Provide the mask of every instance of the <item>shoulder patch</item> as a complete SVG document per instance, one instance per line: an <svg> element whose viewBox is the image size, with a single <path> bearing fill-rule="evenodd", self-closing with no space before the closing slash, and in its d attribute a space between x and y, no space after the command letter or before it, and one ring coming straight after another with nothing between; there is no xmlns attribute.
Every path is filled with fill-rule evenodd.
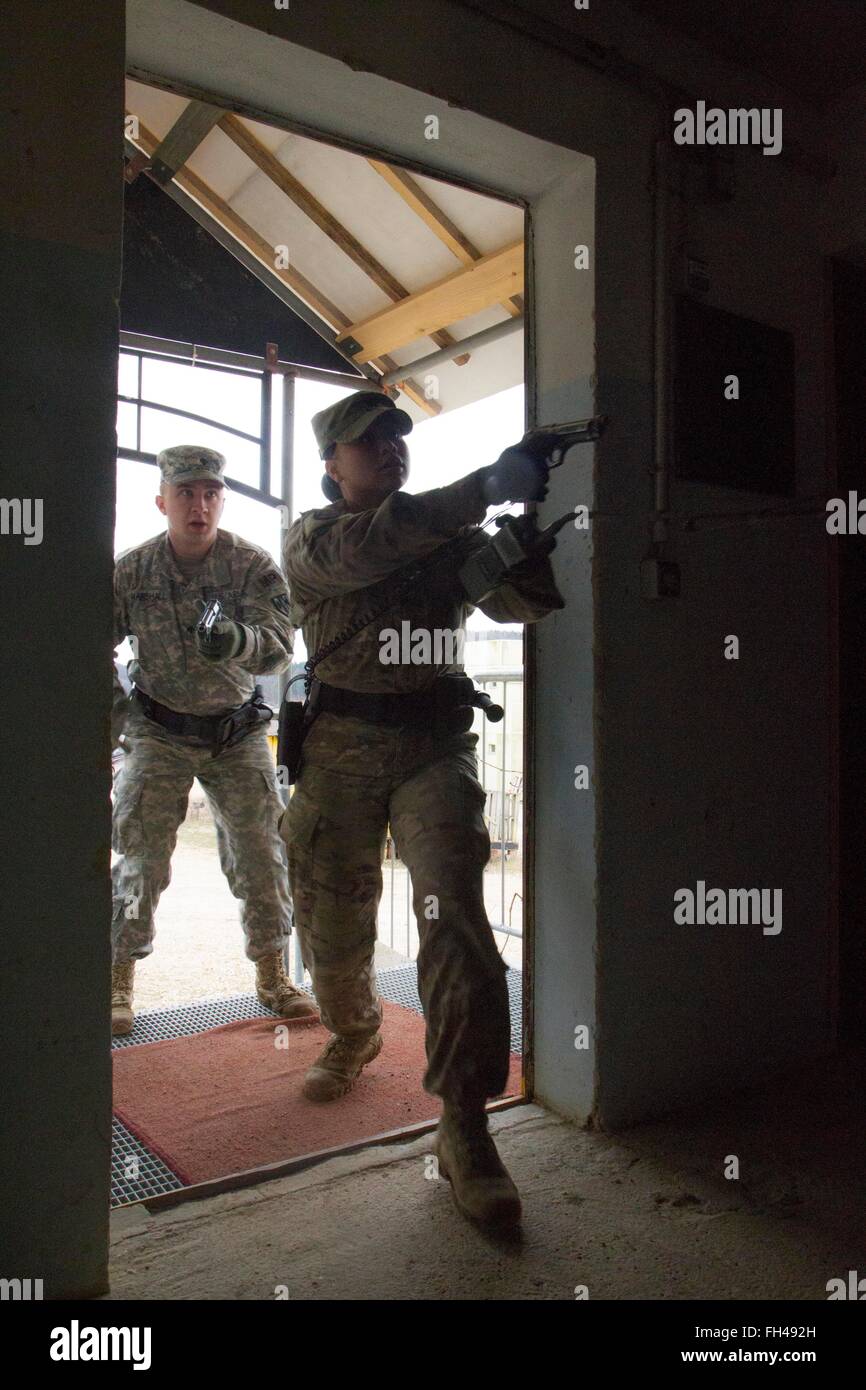
<svg viewBox="0 0 866 1390"><path fill-rule="evenodd" d="M273 606L280 612L288 616L290 609L290 601L288 595L284 593L279 593L274 596L271 601Z"/></svg>

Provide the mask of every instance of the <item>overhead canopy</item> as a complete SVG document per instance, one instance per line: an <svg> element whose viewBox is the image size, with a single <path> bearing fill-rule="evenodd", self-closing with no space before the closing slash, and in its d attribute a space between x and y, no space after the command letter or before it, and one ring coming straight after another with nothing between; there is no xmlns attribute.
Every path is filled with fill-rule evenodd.
<svg viewBox="0 0 866 1390"><path fill-rule="evenodd" d="M520 207L240 117L215 106L130 80L127 84L128 179L145 172L227 247L266 285L352 365L376 381L395 382L403 394L401 403L416 420L470 403L523 381L523 212ZM461 353L460 343L484 331L485 337ZM423 358L437 354L430 367Z"/></svg>

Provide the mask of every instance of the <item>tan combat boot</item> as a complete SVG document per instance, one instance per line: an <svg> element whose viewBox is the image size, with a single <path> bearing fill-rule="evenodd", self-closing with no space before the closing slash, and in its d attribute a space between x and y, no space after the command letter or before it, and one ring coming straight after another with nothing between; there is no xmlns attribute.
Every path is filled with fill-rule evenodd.
<svg viewBox="0 0 866 1390"><path fill-rule="evenodd" d="M112 968L111 1023L111 1031L113 1036L129 1034L133 1028L134 1018L132 1007L135 960L127 962L114 964Z"/></svg>
<svg viewBox="0 0 866 1390"><path fill-rule="evenodd" d="M434 1139L434 1152L438 1160L440 1174L451 1183L453 1197L460 1212L469 1219L485 1225L515 1225L521 1218L521 1202L515 1185L503 1165L487 1127L487 1116L483 1106L460 1108L446 1106Z"/></svg>
<svg viewBox="0 0 866 1390"><path fill-rule="evenodd" d="M256 994L261 1003L284 1018L318 1018L318 1009L313 1000L293 984L285 974L282 953L276 952L256 960Z"/></svg>
<svg viewBox="0 0 866 1390"><path fill-rule="evenodd" d="M312 1067L307 1071L302 1089L305 1098L316 1101L328 1101L338 1098L350 1090L364 1066L378 1056L384 1044L381 1036L378 1032L370 1036L358 1038L335 1036L330 1039Z"/></svg>

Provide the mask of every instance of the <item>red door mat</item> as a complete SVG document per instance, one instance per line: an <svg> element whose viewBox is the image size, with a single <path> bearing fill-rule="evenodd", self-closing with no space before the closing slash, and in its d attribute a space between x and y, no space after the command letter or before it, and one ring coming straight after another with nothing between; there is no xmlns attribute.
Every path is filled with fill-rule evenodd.
<svg viewBox="0 0 866 1390"><path fill-rule="evenodd" d="M330 1035L319 1022L259 1018L233 1023L199 1034L117 1050L113 1054L115 1112L122 1123L188 1185L364 1139L439 1116L441 1101L425 1092L420 1082L425 1070L424 1021L420 1014L384 1000L383 1049L345 1097L322 1105L301 1096L302 1078ZM520 1094L520 1059L512 1054L506 1095Z"/></svg>

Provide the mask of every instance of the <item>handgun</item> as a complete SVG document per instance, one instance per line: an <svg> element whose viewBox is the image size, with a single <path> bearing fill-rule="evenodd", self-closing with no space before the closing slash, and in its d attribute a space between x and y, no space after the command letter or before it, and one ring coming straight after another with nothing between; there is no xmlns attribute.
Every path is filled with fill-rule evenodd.
<svg viewBox="0 0 866 1390"><path fill-rule="evenodd" d="M499 533L469 558L458 572L458 578L469 601L474 605L479 604L505 580L509 572L528 559L549 554L556 545L555 536L560 529L574 519L575 513L570 511L540 531L534 514L528 513L496 517L495 523ZM530 431L516 448L533 452L539 459L548 460L548 467L558 467L563 461L566 453L576 444L597 441L608 425L608 416L598 416Z"/></svg>
<svg viewBox="0 0 866 1390"><path fill-rule="evenodd" d="M214 598L206 603L196 629L197 635L207 641L210 637L214 626L224 618L224 613L219 599Z"/></svg>
<svg viewBox="0 0 866 1390"><path fill-rule="evenodd" d="M567 452L578 443L595 442L600 438L608 423L608 416L596 416L578 420L539 428L529 431L516 447L522 450L528 450L541 459L550 460L548 467L556 467L561 465Z"/></svg>

